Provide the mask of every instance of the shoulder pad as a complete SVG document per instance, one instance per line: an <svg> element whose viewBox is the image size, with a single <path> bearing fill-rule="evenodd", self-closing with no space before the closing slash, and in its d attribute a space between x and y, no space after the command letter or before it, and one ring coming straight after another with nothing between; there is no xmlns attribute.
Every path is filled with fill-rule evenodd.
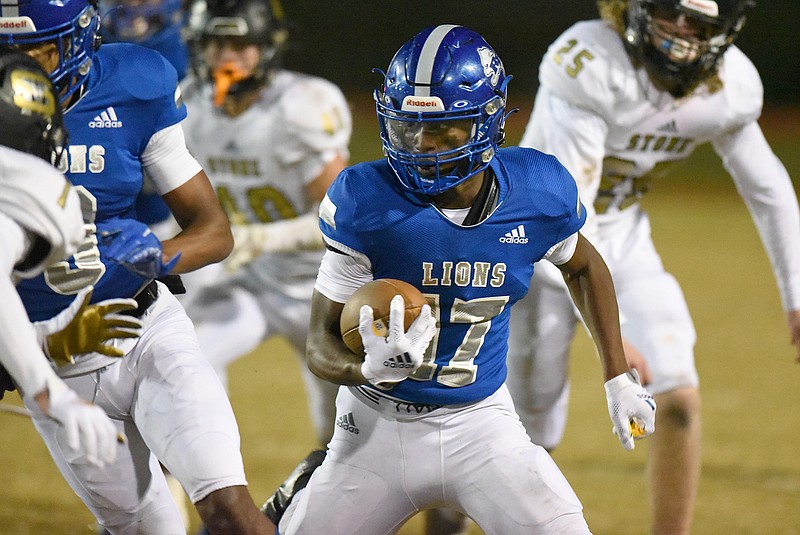
<svg viewBox="0 0 800 535"><path fill-rule="evenodd" d="M352 131L352 117L346 100L340 89L331 82L317 77L289 72L282 72L274 82L281 85L278 103L289 141L295 147L285 155L289 161L304 158L307 152L321 152L329 150L335 150L346 153Z"/></svg>
<svg viewBox="0 0 800 535"><path fill-rule="evenodd" d="M178 81L176 69L158 52L132 43L111 43L101 47L99 52L103 52L114 65L121 87L136 99L145 101L154 100L167 96L174 96Z"/></svg>
<svg viewBox="0 0 800 535"><path fill-rule="evenodd" d="M761 113L763 102L763 85L757 69L750 60L739 48L732 46L725 53L720 69L720 77L723 82L724 92L729 105L727 110L732 116L726 118L729 122L739 126L757 120Z"/></svg>
<svg viewBox="0 0 800 535"><path fill-rule="evenodd" d="M589 109L601 115L612 106L617 99L617 94L631 78L630 74L633 70L620 36L604 22L599 20L578 22L568 29L551 44L540 65L539 82L561 98L577 107Z"/></svg>

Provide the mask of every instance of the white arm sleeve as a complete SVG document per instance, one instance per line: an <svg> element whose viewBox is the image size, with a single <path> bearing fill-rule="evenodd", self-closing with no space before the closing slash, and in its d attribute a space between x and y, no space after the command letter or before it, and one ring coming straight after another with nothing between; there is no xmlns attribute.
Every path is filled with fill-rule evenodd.
<svg viewBox="0 0 800 535"><path fill-rule="evenodd" d="M785 312L800 309L800 215L797 198L789 176L784 166L771 149L756 121L714 140L713 145L723 162L724 167L731 175L752 216L772 265Z"/></svg>
<svg viewBox="0 0 800 535"><path fill-rule="evenodd" d="M555 245L545 254L544 259L546 259L557 266L565 263L571 259L576 249L578 238L578 234L577 232Z"/></svg>
<svg viewBox="0 0 800 535"><path fill-rule="evenodd" d="M150 139L141 157L143 167L159 194L163 195L184 184L202 170L201 165L189 152L186 146L184 134L180 124L175 124L156 132Z"/></svg>
<svg viewBox="0 0 800 535"><path fill-rule="evenodd" d="M344 247L340 244L333 243L330 245L347 254L338 253L327 249L323 256L315 285L315 289L332 301L344 304L350 296L359 288L373 279L371 264L366 256L351 249Z"/></svg>
<svg viewBox="0 0 800 535"><path fill-rule="evenodd" d="M50 386L60 382L38 343L35 332L28 319L27 313L11 280L10 275L16 262L25 254L27 243L23 229L6 216L0 213L0 249L3 253L0 261L2 272L0 276L0 298L3 308L0 318L0 361L24 395L32 396Z"/></svg>

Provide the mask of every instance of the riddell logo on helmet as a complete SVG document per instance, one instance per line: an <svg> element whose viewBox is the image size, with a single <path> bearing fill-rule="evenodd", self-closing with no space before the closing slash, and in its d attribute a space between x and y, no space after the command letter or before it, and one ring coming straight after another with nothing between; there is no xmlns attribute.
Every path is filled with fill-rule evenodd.
<svg viewBox="0 0 800 535"><path fill-rule="evenodd" d="M32 20L28 17L2 17L0 20L0 29L8 33L26 33L36 31L36 28Z"/></svg>
<svg viewBox="0 0 800 535"><path fill-rule="evenodd" d="M444 106L442 100L438 97L425 97L408 95L404 99L401 108L404 111L444 111Z"/></svg>

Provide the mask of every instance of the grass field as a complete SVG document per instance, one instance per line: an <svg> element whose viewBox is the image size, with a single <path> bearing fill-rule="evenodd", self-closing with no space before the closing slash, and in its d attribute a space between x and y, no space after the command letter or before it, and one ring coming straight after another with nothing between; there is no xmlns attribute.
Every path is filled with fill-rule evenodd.
<svg viewBox="0 0 800 535"><path fill-rule="evenodd" d="M657 183L646 202L651 214L654 236L666 265L681 282L698 330L696 353L703 395L703 467L694 533L701 535L800 535L800 431L796 414L800 395L800 366L795 363L771 270L746 209L713 154L704 149L691 159L697 170L691 178ZM573 346L573 394L569 425L563 444L553 455L583 501L587 519L595 535L641 535L646 533L647 517L643 470L648 442L640 442L634 452L625 452L611 434L599 366L587 339L580 335ZM314 445L298 370L298 362L281 339L272 339L231 366L232 400L240 424L245 461L252 494L260 503ZM0 465L5 476L0 491L0 535L49 534L92 534L92 518L59 475L28 419L0 412ZM796 153L798 129L780 122L779 115L767 133L794 178L800 177L800 154ZM372 122L355 132L352 160L380 155ZM403 535L421 534L419 519L413 519L401 530ZM510 138L518 139L519 123Z"/></svg>

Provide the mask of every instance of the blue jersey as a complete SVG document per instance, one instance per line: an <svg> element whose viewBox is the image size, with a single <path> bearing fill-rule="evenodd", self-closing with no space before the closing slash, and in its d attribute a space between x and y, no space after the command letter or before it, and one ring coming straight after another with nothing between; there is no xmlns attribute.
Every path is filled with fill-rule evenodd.
<svg viewBox="0 0 800 535"><path fill-rule="evenodd" d="M355 165L342 172L327 192L334 208L321 210L320 226L328 241L362 253L370 259L374 278L397 278L411 283L426 295L441 329L430 344L422 367L391 390L391 395L411 402L446 405L466 403L485 398L498 389L507 377L506 358L510 307L527 293L535 264L555 245L578 231L586 220L574 179L554 157L532 149L513 147L498 151L490 166L499 184L498 204L488 218L475 226L462 226L451 221L429 202L401 189L393 171L385 160Z"/></svg>
<svg viewBox="0 0 800 535"><path fill-rule="evenodd" d="M95 54L84 95L65 115L64 121L69 134L69 143L60 168L81 195L85 222L96 224L99 231L113 226L114 218L135 218L135 201L142 188L143 172L140 159L153 133L178 123L186 116L186 108L178 97L176 70L157 52L132 44L120 43L104 45ZM94 236L90 236L71 260L50 265L43 275L17 286L31 320L36 321L52 317L68 305L77 291L90 284L95 284L92 302L115 297L132 297L147 281L117 264L105 261L103 247Z"/></svg>
<svg viewBox="0 0 800 535"><path fill-rule="evenodd" d="M185 77L188 66L188 48L181 35L181 25L176 24L167 27L145 40L136 42L141 46L155 50L162 54L172 65L176 70L179 82ZM139 220L149 225L155 224L166 220L170 215L169 208L158 193L145 190L140 194L136 204L136 213Z"/></svg>

